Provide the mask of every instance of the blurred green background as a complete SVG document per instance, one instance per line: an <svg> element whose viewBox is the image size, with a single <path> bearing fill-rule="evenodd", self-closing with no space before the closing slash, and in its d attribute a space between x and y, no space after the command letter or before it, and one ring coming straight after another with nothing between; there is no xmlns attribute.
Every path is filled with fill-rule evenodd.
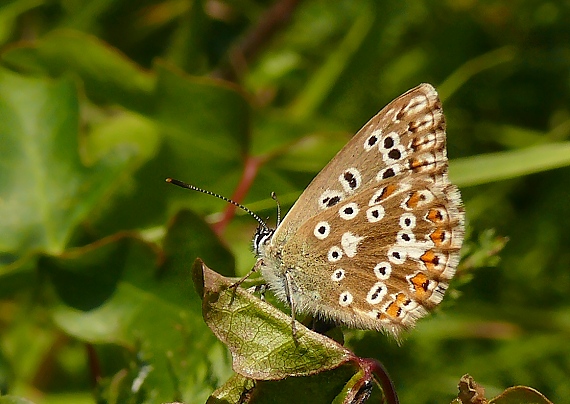
<svg viewBox="0 0 570 404"><path fill-rule="evenodd" d="M424 81L437 86L447 119L451 180L461 188L467 212L468 228L461 267L443 304L398 344L392 339L376 332L346 331L346 343L356 354L381 360L393 378L402 403L448 403L454 398L459 377L468 372L494 396L508 386L523 384L538 389L554 402L570 402L570 141L570 3L566 1L418 0L403 1L101 0L3 0L0 11L0 393L25 397L38 403L155 402L179 400L200 404L232 375L230 355L202 322L199 297L192 286L190 268L196 256L223 275L244 275L254 263L249 242L257 223L241 213L229 217L224 202L165 184L165 177L174 177L237 199L273 222L276 206L269 196L273 190L287 210L311 179L363 124L393 98Z"/></svg>

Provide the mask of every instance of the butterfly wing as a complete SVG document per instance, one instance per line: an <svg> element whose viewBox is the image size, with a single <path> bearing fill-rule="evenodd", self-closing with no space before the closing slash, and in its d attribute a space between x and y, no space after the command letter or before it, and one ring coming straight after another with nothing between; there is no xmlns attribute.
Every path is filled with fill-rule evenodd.
<svg viewBox="0 0 570 404"><path fill-rule="evenodd" d="M287 272L291 280L291 293L300 309L324 316L356 328L386 329L396 334L403 328L408 328L440 302L457 265L463 236L464 215L458 190L449 182L447 175L448 165L445 146L445 123L437 93L430 84L422 84L394 100L368 122L313 180L279 226L271 240L272 251L279 251L279 273Z"/></svg>
<svg viewBox="0 0 570 404"><path fill-rule="evenodd" d="M339 153L321 170L301 195L283 220L275 235L276 240L288 239L307 220L358 191L365 184L372 185L378 175L389 177L393 172L394 176L405 175L414 168L435 173L447 171L447 161L445 149L445 124L441 109L441 104L434 88L429 84L421 84L392 101L358 131ZM423 163L421 158L429 156L433 161Z"/></svg>

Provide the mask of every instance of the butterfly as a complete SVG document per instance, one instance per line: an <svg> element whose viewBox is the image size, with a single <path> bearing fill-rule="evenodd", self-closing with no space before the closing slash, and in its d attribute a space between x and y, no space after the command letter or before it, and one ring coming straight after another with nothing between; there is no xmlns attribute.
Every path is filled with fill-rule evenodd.
<svg viewBox="0 0 570 404"><path fill-rule="evenodd" d="M253 241L260 271L270 290L280 299L291 306L293 319L296 313L304 313L352 328L386 331L396 336L403 330L412 328L416 322L441 302L458 265L464 234L464 212L459 191L448 179L445 122L437 92L430 84L421 84L392 101L367 123L322 170L307 187L275 230L263 224L257 230Z"/></svg>
<svg viewBox="0 0 570 404"><path fill-rule="evenodd" d="M296 313L305 313L349 328L368 329L387 332L397 337L401 331L412 328L418 320L432 310L441 302L458 265L464 234L465 215L459 191L448 179L445 121L437 91L429 84L421 84L393 100L368 122L316 176L275 229L271 228L249 209L225 197L170 178L167 182L218 197L243 209L261 223L252 240L257 259L254 269L259 269L270 290L291 308L294 328Z"/></svg>

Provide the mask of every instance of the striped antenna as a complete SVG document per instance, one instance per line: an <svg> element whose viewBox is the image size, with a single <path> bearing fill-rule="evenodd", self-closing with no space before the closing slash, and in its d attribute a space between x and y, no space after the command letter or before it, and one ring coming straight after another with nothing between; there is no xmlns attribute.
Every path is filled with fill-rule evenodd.
<svg viewBox="0 0 570 404"><path fill-rule="evenodd" d="M256 214L246 207L230 199L216 193L196 187L196 186L174 179L170 178L166 178L166 182L176 185L180 187L200 192L218 198L227 202L241 209L253 217L264 229L268 229L266 223Z"/></svg>

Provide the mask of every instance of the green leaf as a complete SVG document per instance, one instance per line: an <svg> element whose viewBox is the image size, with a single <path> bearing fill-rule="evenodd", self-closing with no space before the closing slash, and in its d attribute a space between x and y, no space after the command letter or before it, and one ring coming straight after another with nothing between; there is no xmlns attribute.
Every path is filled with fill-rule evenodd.
<svg viewBox="0 0 570 404"><path fill-rule="evenodd" d="M318 71L309 83L299 95L290 108L291 115L296 119L305 119L313 115L315 111L324 101L333 88L335 83L370 31L375 19L375 13L367 7L364 7L357 19L347 33L340 45L328 58L326 62Z"/></svg>
<svg viewBox="0 0 570 404"><path fill-rule="evenodd" d="M235 375L213 393L207 402L208 404L229 403L236 404L243 403L245 397L251 398L250 404L285 404L294 402L300 404L322 404L354 402L359 401L346 401L359 393L353 390L356 383L364 376L351 364L344 364L337 368L304 377L293 377L271 381L254 381L239 374ZM373 397L372 402L376 401L376 397ZM381 392L377 392L378 397Z"/></svg>
<svg viewBox="0 0 570 404"><path fill-rule="evenodd" d="M523 149L456 159L450 162L450 176L453 183L461 187L470 186L512 178L570 165L570 142L553 143L535 146Z"/></svg>
<svg viewBox="0 0 570 404"><path fill-rule="evenodd" d="M208 404L227 403L239 403L246 394L253 389L255 385L255 381L238 374L234 374L227 382L212 393L207 402Z"/></svg>
<svg viewBox="0 0 570 404"><path fill-rule="evenodd" d="M199 260L194 264L194 281L203 301L203 313L206 323L214 333L232 352L234 371L246 377L261 380L276 380L291 376L309 375L335 368L350 360L354 357L350 351L326 337L299 325L294 340L291 325L291 318L272 306L240 288L231 288L232 282L208 268L204 263Z"/></svg>
<svg viewBox="0 0 570 404"><path fill-rule="evenodd" d="M204 78L187 77L173 71L163 64L157 64L158 76L156 90L156 102L157 108L154 117L164 131L165 141L174 163L170 175L189 182L199 181L202 187L220 180L220 173L227 173L223 180L230 180L234 185L238 178L231 174L240 172L248 149L250 108L243 95L233 87L222 82ZM211 197L207 201L212 202Z"/></svg>
<svg viewBox="0 0 570 404"><path fill-rule="evenodd" d="M0 43L4 43L10 36L15 26L17 25L19 16L30 10L43 4L45 0L4 0L2 5L0 5Z"/></svg>
<svg viewBox="0 0 570 404"><path fill-rule="evenodd" d="M150 112L153 107L152 91L154 87L154 77L129 60L117 50L95 37L80 32L67 30L57 30L36 41L34 45L24 44L17 46L2 54L2 59L8 64L31 72L46 71L53 75L60 75L64 73L72 73L81 78L88 94L93 98L105 103L116 103L140 112Z"/></svg>
<svg viewBox="0 0 570 404"><path fill-rule="evenodd" d="M2 138L0 145L0 215L3 219L0 223L0 263L6 264L14 261L23 254L35 250L56 254L63 251L74 229L95 207L131 157L132 152L127 150L108 155L94 166L86 168L78 153L78 102L75 87L70 80L49 80L23 77L0 69L0 134Z"/></svg>
<svg viewBox="0 0 570 404"><path fill-rule="evenodd" d="M77 339L94 344L115 344L141 357L149 371L142 384L142 390L151 389L157 400L166 401L178 396L189 402L203 402L218 383L229 376L229 365L223 355L219 344L207 329L200 315L200 301L192 287L190 276L190 263L183 261L183 257L197 255L197 250L190 245L174 255L161 256L156 248L127 233L102 240L97 243L68 251L60 257L42 257L40 264L61 300L53 311L53 317L57 325ZM182 217L176 221L169 232L167 244L181 236L181 228L186 226L189 219ZM216 245L211 241L208 247L215 251Z"/></svg>

